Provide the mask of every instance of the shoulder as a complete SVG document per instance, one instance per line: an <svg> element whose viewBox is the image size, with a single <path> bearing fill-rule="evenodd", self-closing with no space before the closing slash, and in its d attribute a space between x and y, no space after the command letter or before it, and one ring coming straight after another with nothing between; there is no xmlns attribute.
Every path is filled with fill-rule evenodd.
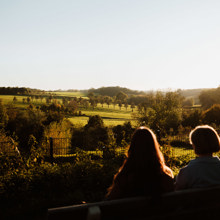
<svg viewBox="0 0 220 220"><path fill-rule="evenodd" d="M190 172L190 168L188 165L184 167L180 169L180 170L177 176L176 175L175 189L178 190L189 188L188 186L189 184L189 180L190 182L192 178L191 177Z"/></svg>

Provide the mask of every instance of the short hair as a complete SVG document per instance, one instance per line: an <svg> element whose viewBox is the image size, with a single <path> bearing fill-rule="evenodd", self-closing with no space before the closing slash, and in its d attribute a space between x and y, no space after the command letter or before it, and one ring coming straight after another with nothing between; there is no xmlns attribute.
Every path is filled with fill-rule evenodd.
<svg viewBox="0 0 220 220"><path fill-rule="evenodd" d="M208 125L202 125L197 127L191 131L189 136L190 144L193 144L194 146L194 150L197 155L200 154L205 154L217 152L220 150L220 141L218 133L215 130L215 129Z"/></svg>

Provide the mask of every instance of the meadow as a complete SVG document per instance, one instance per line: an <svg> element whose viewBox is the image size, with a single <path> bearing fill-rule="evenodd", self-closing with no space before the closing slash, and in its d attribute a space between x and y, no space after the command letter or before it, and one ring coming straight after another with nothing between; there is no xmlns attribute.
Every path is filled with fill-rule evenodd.
<svg viewBox="0 0 220 220"><path fill-rule="evenodd" d="M79 97L86 99L88 99L87 94L79 91L74 92L62 91L58 92L60 91L56 92L58 91L54 92L51 93L54 94L56 96L70 97L74 97L81 98Z"/></svg>
<svg viewBox="0 0 220 220"><path fill-rule="evenodd" d="M78 111L81 111L81 115L68 116L68 118L74 125L79 126L83 126L87 123L90 116L99 115L103 118L104 124L107 126L112 126L121 125L125 123L123 122L131 121L132 125L135 125L135 122L133 121L132 114L132 110L129 105L128 108L122 107L121 108L117 105L115 106L111 104L112 105L102 104L104 105L98 104L97 105L94 109L92 107L86 108L79 107ZM33 104L37 106L40 106L47 103L45 98L41 99L31 99L30 103L26 103L28 102L23 100L23 99L27 100L28 96L16 95L18 96L8 95L0 95L0 99L2 100L4 104L9 105L14 105L14 107L19 108L25 109L26 108L31 104ZM56 101L62 103L62 97L68 97L87 98L85 93L79 92L56 92L53 97L56 98ZM16 97L16 101L15 102L13 101L14 97ZM136 110L134 107L133 111L135 112ZM50 94L49 92L48 95Z"/></svg>

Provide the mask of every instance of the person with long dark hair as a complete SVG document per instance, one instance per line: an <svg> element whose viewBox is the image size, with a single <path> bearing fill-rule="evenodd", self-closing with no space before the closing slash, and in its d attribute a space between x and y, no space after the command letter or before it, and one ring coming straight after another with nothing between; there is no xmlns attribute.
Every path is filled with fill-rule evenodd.
<svg viewBox="0 0 220 220"><path fill-rule="evenodd" d="M128 197L139 196L149 196L157 195L162 193L169 192L174 190L174 178L172 170L166 166L162 152L160 151L160 147L156 137L152 130L148 128L143 126L136 129L132 137L127 157L118 172L114 177L112 185L108 188L108 192L106 196L108 200Z"/></svg>

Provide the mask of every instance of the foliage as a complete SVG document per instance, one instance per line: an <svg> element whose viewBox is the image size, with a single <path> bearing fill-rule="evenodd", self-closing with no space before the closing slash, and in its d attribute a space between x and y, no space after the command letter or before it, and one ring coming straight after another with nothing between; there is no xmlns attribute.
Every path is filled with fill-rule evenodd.
<svg viewBox="0 0 220 220"><path fill-rule="evenodd" d="M12 95L23 94L27 94L32 91L30 90L32 89L21 87L23 88L13 87L0 87L0 94L3 95Z"/></svg>
<svg viewBox="0 0 220 220"><path fill-rule="evenodd" d="M0 201L2 205L1 210L4 210L2 214L12 211L14 212L9 214L17 216L19 212L24 212L28 209L37 213L41 209L60 205L77 204L84 202L93 202L103 200L105 196L107 188L110 186L113 176L121 165L123 161L123 157L114 157L114 159L108 160L91 160L91 158L84 155L89 155L81 150L77 151L77 156L73 164L68 163L52 165L48 163L36 163L35 166L25 166L20 169L15 169L0 178L1 192L0 197Z"/></svg>
<svg viewBox="0 0 220 220"><path fill-rule="evenodd" d="M117 92L116 99L116 100L121 102L124 103L128 96L123 92L121 90L118 94Z"/></svg>
<svg viewBox="0 0 220 220"><path fill-rule="evenodd" d="M18 150L17 146L18 146L17 142L14 141L11 137L6 135L5 131L2 128L0 131L0 153L4 155L5 154L14 156L19 154L20 152Z"/></svg>
<svg viewBox="0 0 220 220"><path fill-rule="evenodd" d="M50 125L50 123L55 122L59 123L60 122L64 119L64 114L63 116L62 112L52 111L48 111L50 112L47 112L45 116L46 116L44 121L43 122L44 125Z"/></svg>
<svg viewBox="0 0 220 220"><path fill-rule="evenodd" d="M6 131L8 131L10 135L11 134L15 133L18 139L19 145L18 147L21 153L28 154L29 154L30 150L30 146L28 143L30 134L34 136L39 143L43 136L44 127L43 122L44 118L44 114L38 110L35 110L29 109L25 111L18 111L15 113L15 117L10 117L8 123L6 127Z"/></svg>
<svg viewBox="0 0 220 220"><path fill-rule="evenodd" d="M184 111L183 113L183 117L182 124L184 127L188 127L188 126L192 127L196 127L197 125L201 124L202 118L202 114L201 110L195 110L191 111L191 110L189 111Z"/></svg>
<svg viewBox="0 0 220 220"><path fill-rule="evenodd" d="M210 108L212 105L216 104L220 104L220 87L217 87L219 88L213 89L203 90L200 95L199 98L203 108L206 109Z"/></svg>
<svg viewBox="0 0 220 220"><path fill-rule="evenodd" d="M105 96L111 96L111 97L115 96L120 92L122 92L128 95L132 95L143 94L145 93L143 92L132 90L125 88L117 86L115 87L103 87L96 89L91 89L87 92L91 93L95 94L93 93L99 94Z"/></svg>
<svg viewBox="0 0 220 220"><path fill-rule="evenodd" d="M90 117L88 123L83 127L85 128L77 128L73 129L72 137L72 141L71 141L73 148L78 147L89 150L94 150L98 147L104 146L109 144L110 139L109 134L109 130L106 126L105 128L104 125L103 121L100 116L96 115Z"/></svg>
<svg viewBox="0 0 220 220"><path fill-rule="evenodd" d="M69 121L65 119L66 120L58 121L60 122L54 121L52 122L45 128L44 133L44 137L48 138L52 137L53 138L69 138L71 137L71 133L72 125Z"/></svg>
<svg viewBox="0 0 220 220"><path fill-rule="evenodd" d="M0 100L0 128L4 128L8 121L8 117L6 109L2 102L1 98Z"/></svg>
<svg viewBox="0 0 220 220"><path fill-rule="evenodd" d="M130 122L126 122L122 125L118 125L113 127L112 129L116 143L117 146L125 147L130 142L131 138L132 135L135 129L132 126Z"/></svg>
<svg viewBox="0 0 220 220"><path fill-rule="evenodd" d="M204 123L211 124L220 125L220 104L216 104L214 105L210 108L203 112L202 116L202 120Z"/></svg>
<svg viewBox="0 0 220 220"><path fill-rule="evenodd" d="M104 124L102 119L99 115L95 115L90 117L89 118L87 125L86 124L85 129L94 128L100 127L104 127Z"/></svg>
<svg viewBox="0 0 220 220"><path fill-rule="evenodd" d="M146 125L150 127L155 131L160 130L161 134L164 133L167 133L172 127L175 131L181 123L182 117L182 102L183 98L176 92L169 92L164 95L163 93L159 92L158 92L154 95L150 95L146 97L145 101L138 105L138 113L135 115L134 113L134 117L139 123L139 125Z"/></svg>

